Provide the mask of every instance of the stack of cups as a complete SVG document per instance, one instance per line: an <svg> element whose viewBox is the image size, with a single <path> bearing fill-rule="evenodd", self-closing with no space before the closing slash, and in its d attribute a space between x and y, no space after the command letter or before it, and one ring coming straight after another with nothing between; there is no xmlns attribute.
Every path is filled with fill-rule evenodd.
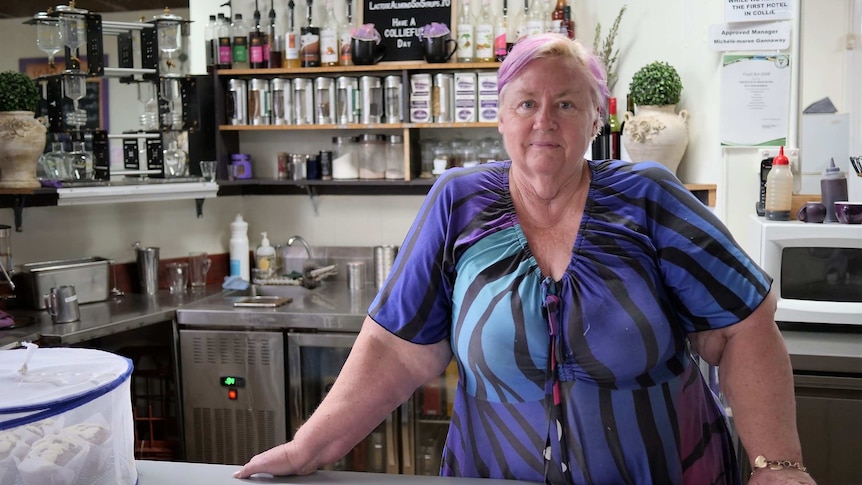
<svg viewBox="0 0 862 485"><path fill-rule="evenodd" d="M373 260L374 258L374 270L375 286L378 288L382 288L392 268L394 260L397 254L398 248L397 246L386 245L374 247Z"/></svg>

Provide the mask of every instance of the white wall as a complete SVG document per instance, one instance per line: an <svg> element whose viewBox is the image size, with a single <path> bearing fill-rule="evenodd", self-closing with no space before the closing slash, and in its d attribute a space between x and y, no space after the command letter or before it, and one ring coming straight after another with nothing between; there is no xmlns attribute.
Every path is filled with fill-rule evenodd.
<svg viewBox="0 0 862 485"><path fill-rule="evenodd" d="M250 238L254 246L261 231L268 231L273 242L280 242L295 234L303 234L313 245L357 245L400 244L423 198L418 196L381 197L323 196L317 200L319 212L315 215L310 198L303 196L265 197L225 197L205 202L203 219L196 219L192 201L123 204L74 208L32 208L24 210L24 232L13 235L13 252L17 263L58 258L97 255L130 262L134 255L130 247L135 240L162 247L162 258L182 257L190 250L227 252L228 224L237 212L243 212L250 225ZM690 111L690 143L677 174L687 183L715 183L719 186L717 211L741 242L746 243L746 221L756 201L758 154L752 149L735 149L725 154L719 145L718 131L720 54L708 49L705 36L710 24L723 22L723 1L662 0L658 2L628 2L621 0L599 2L572 2L578 36L591 45L596 21L607 31L622 4L628 5L616 44L620 48L619 81L613 94L623 100L632 74L642 66L656 60L668 61L679 70L684 86L680 107ZM33 28L14 20L0 20L0 45L13 54L0 57L0 69L17 69L17 58L41 56L35 45ZM211 0L189 0L192 25L192 72L203 73L203 27L209 15L217 12ZM112 89L112 128L121 129L120 120L135 124L139 109L135 93L116 100ZM839 99L843 92L843 82L837 87L828 86L810 99L826 96ZM253 0L234 0L235 11L251 17ZM843 6L850 0L820 0L817 11L823 13L834 9L819 6L826 3ZM12 224L12 209L0 211L0 224ZM243 139L245 145L260 143L263 150L274 142L254 138ZM822 66L816 74L828 78L833 65ZM287 1L277 0L275 7L282 16ZM834 38L838 29L834 25L823 30ZM136 13L117 20L135 20L142 14ZM304 7L297 7L299 20L304 14ZM805 78L806 86L818 80ZM145 12L147 18L160 12Z"/></svg>

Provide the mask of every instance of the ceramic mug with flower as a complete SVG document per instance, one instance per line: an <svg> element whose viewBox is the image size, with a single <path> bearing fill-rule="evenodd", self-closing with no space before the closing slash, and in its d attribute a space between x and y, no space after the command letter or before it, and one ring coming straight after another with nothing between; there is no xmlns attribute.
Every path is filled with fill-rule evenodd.
<svg viewBox="0 0 862 485"><path fill-rule="evenodd" d="M357 27L351 30L351 56L352 60L355 65L372 65L378 63L385 57L386 51L385 45L381 44L381 38L379 33L375 28L373 23L369 23Z"/></svg>

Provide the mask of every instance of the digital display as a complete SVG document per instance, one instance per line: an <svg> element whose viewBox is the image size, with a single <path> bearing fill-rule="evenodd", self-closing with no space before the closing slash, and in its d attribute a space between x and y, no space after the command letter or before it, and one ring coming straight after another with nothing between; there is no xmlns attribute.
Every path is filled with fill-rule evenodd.
<svg viewBox="0 0 862 485"><path fill-rule="evenodd" d="M245 386L245 380L243 377L233 376L221 376L220 379L220 385L223 387L241 388Z"/></svg>

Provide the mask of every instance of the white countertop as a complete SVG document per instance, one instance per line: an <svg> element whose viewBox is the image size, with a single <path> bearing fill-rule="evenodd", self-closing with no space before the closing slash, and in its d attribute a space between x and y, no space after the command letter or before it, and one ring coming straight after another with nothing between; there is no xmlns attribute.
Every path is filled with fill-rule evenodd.
<svg viewBox="0 0 862 485"><path fill-rule="evenodd" d="M302 477L257 477L249 479L239 480L232 478L232 474L240 468L240 466L176 462L137 460L136 465L139 477L137 485L241 485L247 483L288 484L303 485L310 484L391 485L421 484L434 485L511 485L533 483L520 481L437 477L351 472L319 471L311 475Z"/></svg>

